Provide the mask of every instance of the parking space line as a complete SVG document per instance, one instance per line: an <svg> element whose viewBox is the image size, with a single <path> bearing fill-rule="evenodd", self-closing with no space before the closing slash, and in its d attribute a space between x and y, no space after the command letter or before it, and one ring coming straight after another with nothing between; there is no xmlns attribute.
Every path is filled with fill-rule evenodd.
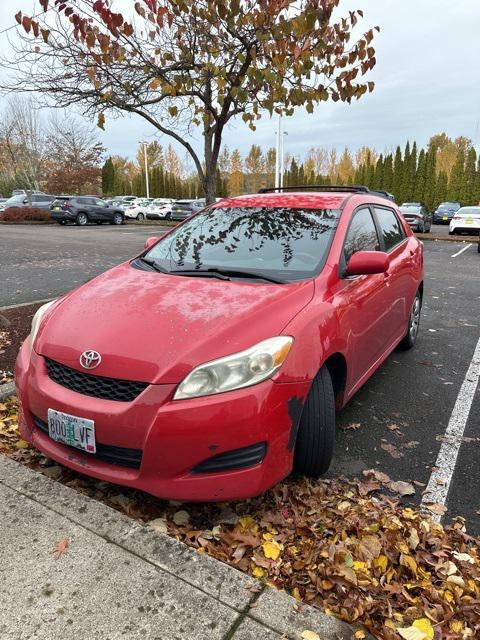
<svg viewBox="0 0 480 640"><path fill-rule="evenodd" d="M458 256L465 251L470 247L473 245L470 243L469 243L459 251L451 256L453 258Z"/></svg>
<svg viewBox="0 0 480 640"><path fill-rule="evenodd" d="M443 440L435 465L422 499L422 506L429 503L436 503L445 505L454 471L463 436L480 376L480 339L479 337L471 362L456 400ZM441 516L431 514L432 519L440 522Z"/></svg>

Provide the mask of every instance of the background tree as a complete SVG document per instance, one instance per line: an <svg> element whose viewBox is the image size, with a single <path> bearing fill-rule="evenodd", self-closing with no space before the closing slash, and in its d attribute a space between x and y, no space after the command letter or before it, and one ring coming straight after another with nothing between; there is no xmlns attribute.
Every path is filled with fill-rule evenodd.
<svg viewBox="0 0 480 640"><path fill-rule="evenodd" d="M46 154L49 159L50 169L46 185L47 191L54 194L66 194L73 193L77 194L88 193L101 194L101 179L102 175L100 164L105 149L98 141L96 132L79 118L65 117L53 117L46 138Z"/></svg>
<svg viewBox="0 0 480 640"><path fill-rule="evenodd" d="M231 164L230 175L228 181L228 189L229 195L234 196L239 195L243 193L244 185L243 163L241 155L238 149L234 149L231 155Z"/></svg>
<svg viewBox="0 0 480 640"><path fill-rule="evenodd" d="M215 198L217 167L224 128L238 114L253 130L263 111L291 114L302 105L310 114L318 103L329 100L350 102L373 90L374 84L363 79L376 63L373 45L374 29L370 29L354 42L352 34L363 12L353 9L344 17L337 17L339 0L198 0L189 4L183 0L142 0L134 4L137 19L113 11L110 0L68 0L58 1L40 0L40 4L50 15L33 18L17 13L16 18L26 34L9 66L17 71L17 80L8 87L35 93L63 107L77 105L87 114L98 114L99 126L104 127L106 113L133 113L143 118L159 131L175 139L191 155L208 201ZM203 157L191 146L190 125L200 126L203 136Z"/></svg>
<svg viewBox="0 0 480 640"><path fill-rule="evenodd" d="M256 193L259 189L263 182L265 166L263 154L259 145L252 145L248 154L245 159L244 164L247 176L247 189L249 192Z"/></svg>
<svg viewBox="0 0 480 640"><path fill-rule="evenodd" d="M45 157L45 130L38 111L35 107L31 99L15 97L10 99L3 114L0 129L0 135L2 142L2 155L9 166L17 185L25 189L39 190L45 169L44 161Z"/></svg>
<svg viewBox="0 0 480 640"><path fill-rule="evenodd" d="M158 143L159 142L155 140L146 144L147 153L147 164L150 169L164 165L164 154L162 145ZM145 146L142 142L138 147L136 155L136 160L137 164L141 169L145 169L145 152L144 150Z"/></svg>
<svg viewBox="0 0 480 640"><path fill-rule="evenodd" d="M103 195L115 195L115 168L111 157L108 157L104 164L102 168L102 191Z"/></svg>

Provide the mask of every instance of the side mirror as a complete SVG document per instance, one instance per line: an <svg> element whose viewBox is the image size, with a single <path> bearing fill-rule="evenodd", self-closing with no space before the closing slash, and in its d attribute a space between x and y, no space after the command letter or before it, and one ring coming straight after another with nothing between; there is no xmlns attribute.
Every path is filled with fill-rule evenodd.
<svg viewBox="0 0 480 640"><path fill-rule="evenodd" d="M389 267L389 257L387 253L378 251L358 251L352 255L347 266L347 275L349 276L385 273Z"/></svg>
<svg viewBox="0 0 480 640"><path fill-rule="evenodd" d="M147 238L147 239L144 246L145 250L149 250L153 245L157 243L160 238L160 236L154 236Z"/></svg>

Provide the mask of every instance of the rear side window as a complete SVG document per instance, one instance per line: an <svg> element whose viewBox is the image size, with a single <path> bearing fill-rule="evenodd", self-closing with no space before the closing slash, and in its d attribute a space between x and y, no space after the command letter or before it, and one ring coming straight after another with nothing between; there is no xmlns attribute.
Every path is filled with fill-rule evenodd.
<svg viewBox="0 0 480 640"><path fill-rule="evenodd" d="M353 254L358 251L378 251L380 248L378 235L376 229L370 210L365 208L360 210L355 213L348 231L344 247L345 261L348 262Z"/></svg>
<svg viewBox="0 0 480 640"><path fill-rule="evenodd" d="M380 226L386 251L389 251L402 241L405 237L405 233L397 216L393 210L384 208L375 207L375 212L377 216Z"/></svg>

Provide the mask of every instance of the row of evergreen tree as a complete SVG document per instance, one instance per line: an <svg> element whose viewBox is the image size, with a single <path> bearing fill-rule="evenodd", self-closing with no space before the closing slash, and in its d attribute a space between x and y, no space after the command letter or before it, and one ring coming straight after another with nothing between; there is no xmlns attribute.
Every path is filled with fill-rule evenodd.
<svg viewBox="0 0 480 640"><path fill-rule="evenodd" d="M163 167L154 167L149 173L149 189L150 197L159 198L163 197L178 199L187 198L191 199L202 198L203 194L199 180L195 175L183 178L163 170ZM104 196L135 195L141 197L146 197L146 178L144 170L138 170L130 180L122 174L116 172L112 159L108 157L102 169L102 189ZM218 174L217 178L218 186L218 196L223 197L227 195L227 182Z"/></svg>
<svg viewBox="0 0 480 640"><path fill-rule="evenodd" d="M354 159L347 148L339 159L333 158L334 152L330 152L330 158L322 164L317 163L315 168L312 152L301 162L292 157L284 176L284 186L312 185L319 184L362 185L392 193L398 203L409 201L423 202L430 211L445 201L456 201L470 205L480 203L480 160L470 140L458 137L454 142L443 133L430 138L427 148L418 150L416 143L407 143L404 149L397 147L395 153L376 154L374 150L366 147L359 151ZM244 162L236 149L230 156L226 148L221 169L217 174L217 195L221 197L242 193L248 190L257 191L260 186L272 186L274 179L271 157L273 149L263 155L260 147L253 146L260 158L256 164L251 161L252 151ZM164 163L160 162L149 171L150 197L193 198L203 198L203 190L196 174L184 177L175 172L164 170ZM117 169L115 162L108 158L102 170L103 195L146 195L145 172L137 164L130 174L121 169ZM324 150L324 159L328 154Z"/></svg>
<svg viewBox="0 0 480 640"><path fill-rule="evenodd" d="M363 162L356 167L346 181L339 175L316 175L312 171L306 176L304 164L298 164L293 157L284 179L285 186L324 184L364 185L372 189L384 190L393 194L397 203L412 201L423 202L430 211L436 208L443 201L457 201L467 205L480 204L480 159L472 146L459 145L450 175L444 170L438 170L437 161L439 149L434 145L418 152L416 142L412 146L407 142L404 152L398 146L394 154L382 154L375 160L368 151Z"/></svg>

